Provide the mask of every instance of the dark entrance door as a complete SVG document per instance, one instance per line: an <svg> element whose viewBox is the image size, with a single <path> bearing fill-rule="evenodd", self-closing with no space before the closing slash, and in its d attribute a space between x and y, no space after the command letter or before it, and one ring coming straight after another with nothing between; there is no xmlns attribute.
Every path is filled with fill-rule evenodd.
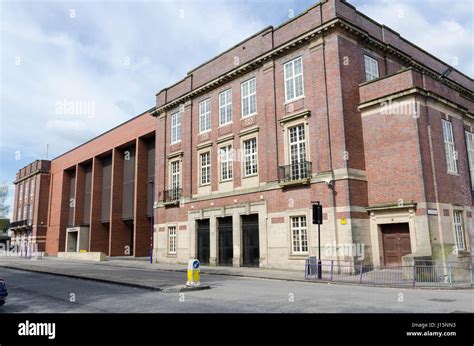
<svg viewBox="0 0 474 346"><path fill-rule="evenodd" d="M397 223L395 224L390 224L382 225L382 231L384 254L384 258L385 266L387 267L402 266L402 257L406 255L411 254L411 247L410 240L409 227L408 223Z"/></svg>
<svg viewBox="0 0 474 346"><path fill-rule="evenodd" d="M130 256L134 256L134 244L135 240L134 229L134 221L133 219L131 220L124 221L128 226L130 230L130 243L129 252Z"/></svg>
<svg viewBox="0 0 474 346"><path fill-rule="evenodd" d="M233 246L232 217L231 217L218 218L218 227L219 247L219 251L218 264L222 266L233 266Z"/></svg>
<svg viewBox="0 0 474 346"><path fill-rule="evenodd" d="M252 267L259 267L259 235L258 218L258 214L248 215L242 216L242 230L243 252L243 266Z"/></svg>
<svg viewBox="0 0 474 346"><path fill-rule="evenodd" d="M201 264L209 264L210 250L210 222L208 218L203 220L197 220L197 257Z"/></svg>

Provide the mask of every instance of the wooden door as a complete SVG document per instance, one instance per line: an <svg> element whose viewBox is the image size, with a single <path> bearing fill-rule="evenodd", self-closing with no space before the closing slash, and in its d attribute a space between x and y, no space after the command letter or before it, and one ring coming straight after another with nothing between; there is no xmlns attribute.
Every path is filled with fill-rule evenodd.
<svg viewBox="0 0 474 346"><path fill-rule="evenodd" d="M259 261L260 257L259 248L259 233L258 218L258 214L251 214L242 216L242 224L243 256L243 266L248 267L259 267Z"/></svg>
<svg viewBox="0 0 474 346"><path fill-rule="evenodd" d="M210 252L210 219L197 220L197 257L200 263L207 265L209 264Z"/></svg>
<svg viewBox="0 0 474 346"><path fill-rule="evenodd" d="M232 223L233 219L231 215L230 217L218 218L218 231L219 239L218 237L219 251L218 264L221 266L233 266L233 225Z"/></svg>
<svg viewBox="0 0 474 346"><path fill-rule="evenodd" d="M383 245L385 267L402 266L402 257L406 255L411 254L411 249L409 227L408 223L399 223L395 224L390 224L382 225L382 231Z"/></svg>

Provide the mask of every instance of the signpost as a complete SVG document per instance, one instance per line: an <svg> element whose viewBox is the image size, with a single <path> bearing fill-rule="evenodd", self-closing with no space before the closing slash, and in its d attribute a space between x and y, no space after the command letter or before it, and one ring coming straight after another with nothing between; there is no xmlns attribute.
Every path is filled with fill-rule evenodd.
<svg viewBox="0 0 474 346"><path fill-rule="evenodd" d="M318 265L318 279L322 279L322 271L321 254L320 233L320 226L323 222L322 210L322 206L318 200L315 204L314 201L312 206L313 212L313 221L312 219L313 224L317 224L318 226L318 262L317 267Z"/></svg>

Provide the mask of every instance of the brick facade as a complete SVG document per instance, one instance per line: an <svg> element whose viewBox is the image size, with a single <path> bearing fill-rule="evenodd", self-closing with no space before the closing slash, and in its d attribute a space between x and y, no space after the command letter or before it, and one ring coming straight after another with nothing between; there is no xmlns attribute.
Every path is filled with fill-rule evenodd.
<svg viewBox="0 0 474 346"><path fill-rule="evenodd" d="M47 221L49 201L50 177L50 161L44 160L38 160L21 169L16 175L15 183L15 194L13 215L13 219L10 227L12 243L21 246L23 252L28 244L32 245L31 249L36 247L38 251L45 251L47 228ZM22 196L20 199L20 192L22 192Z"/></svg>
<svg viewBox="0 0 474 346"><path fill-rule="evenodd" d="M384 266L383 224L406 223L410 238L412 255L469 262L472 258L472 197L465 131L474 131L473 80L400 37L397 33L357 12L353 6L338 0L329 0L315 5L299 16L275 28L267 28L189 72L184 79L156 94L156 107L52 161L46 251L52 254L64 251L68 229L82 224L84 204L84 166L92 165L92 189L88 251L101 251L110 256L133 255L139 257L149 255L150 228L153 227L153 260L160 262L184 263L191 258L202 256L212 265L217 265L231 253L228 265L302 269L305 257L317 255L317 227L311 224L311 203L318 200L325 207L320 245L363 244L364 254L325 255L325 259L335 259L350 263L360 260ZM125 151L134 147L133 218L124 220L122 207ZM289 101L285 97L285 64L301 58L303 94ZM452 122L458 173L448 173L441 118ZM100 210L103 202L104 161L107 156L112 160L109 220L103 220ZM256 113L243 117L242 83L254 78L256 82ZM219 95L230 88L232 97L232 123L219 125ZM257 174L246 176L244 142L256 139ZM232 145L232 179L222 180L220 147ZM457 242L453 216L455 211L462 211L465 250L451 251ZM200 102L210 99L210 130L200 133ZM200 155L210 152L210 184L201 184ZM70 174L75 171L74 224L68 225ZM172 115L181 113L181 141L171 143ZM378 65L378 78L366 82L365 55ZM149 157L146 142L154 140L154 180L150 182L147 176ZM146 212L150 183L154 186L154 225ZM438 77L449 68L451 72L444 80ZM224 225L231 220L230 237ZM296 127L304 136L294 137ZM255 228L258 236L251 238Z"/></svg>

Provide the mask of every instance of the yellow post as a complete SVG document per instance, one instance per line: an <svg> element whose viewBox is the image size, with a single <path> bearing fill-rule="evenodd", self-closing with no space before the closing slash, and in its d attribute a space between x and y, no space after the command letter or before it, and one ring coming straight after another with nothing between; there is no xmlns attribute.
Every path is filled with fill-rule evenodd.
<svg viewBox="0 0 474 346"><path fill-rule="evenodd" d="M188 261L187 276L187 281L186 286L199 286L200 284L200 264L198 260L196 259L192 259Z"/></svg>

